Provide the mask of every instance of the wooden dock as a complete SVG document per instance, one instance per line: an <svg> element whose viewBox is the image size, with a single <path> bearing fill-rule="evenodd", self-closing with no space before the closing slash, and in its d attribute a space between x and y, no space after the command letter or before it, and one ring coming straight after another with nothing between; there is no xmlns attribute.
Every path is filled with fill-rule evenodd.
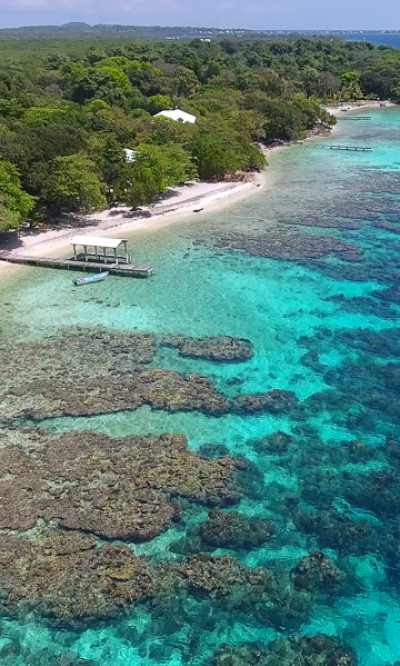
<svg viewBox="0 0 400 666"><path fill-rule="evenodd" d="M55 258L33 257L26 256L22 257L18 257L6 252L0 252L0 260L15 264L39 267L98 272L109 271L110 274L134 277L149 277L153 274L154 268L150 266L136 266L131 264L115 263L109 264L98 262L86 261L82 261L71 259Z"/></svg>
<svg viewBox="0 0 400 666"><path fill-rule="evenodd" d="M332 145L327 147L331 150L345 151L360 152L371 152L372 148L370 147L356 146L346 146L336 145Z"/></svg>
<svg viewBox="0 0 400 666"><path fill-rule="evenodd" d="M341 120L352 121L369 121L373 118L370 116L349 116L347 117L340 117Z"/></svg>

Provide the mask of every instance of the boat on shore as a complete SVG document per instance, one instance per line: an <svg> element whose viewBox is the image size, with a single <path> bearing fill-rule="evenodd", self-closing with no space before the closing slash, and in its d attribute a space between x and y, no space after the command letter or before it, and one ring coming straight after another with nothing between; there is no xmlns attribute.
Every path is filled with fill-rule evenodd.
<svg viewBox="0 0 400 666"><path fill-rule="evenodd" d="M104 271L94 275L91 275L80 278L74 280L74 285L79 286L86 284L90 284L96 282L102 281L103 280L109 275L109 271Z"/></svg>

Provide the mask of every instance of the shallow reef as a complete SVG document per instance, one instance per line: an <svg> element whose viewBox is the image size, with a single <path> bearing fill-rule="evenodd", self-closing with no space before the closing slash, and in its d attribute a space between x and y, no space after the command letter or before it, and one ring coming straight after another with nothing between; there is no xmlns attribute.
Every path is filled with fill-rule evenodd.
<svg viewBox="0 0 400 666"><path fill-rule="evenodd" d="M159 268L151 281L133 281L115 277L86 290L72 290L67 272L21 272L18 291L4 295L0 355L0 666L99 666L169 664L181 666L400 666L398 628L400 613L400 329L398 324L400 300L400 171L390 172L399 117L396 109L376 112L378 123L339 123L338 132L360 142L384 130L382 149L365 155L333 154L308 143L272 156L278 187L235 206L234 210L163 229L162 234L142 235L140 253Z"/></svg>
<svg viewBox="0 0 400 666"><path fill-rule="evenodd" d="M211 416L217 417L232 413L244 416L263 412L272 413L289 412L297 407L299 400L293 391L275 389L261 394L240 395L234 398L229 398L219 392L211 381L206 377L193 373L186 375L171 371L158 369L135 370L128 378L109 377L108 379L100 377L96 380L82 378L79 382L71 378L63 381L39 380L10 389L6 399L0 400L0 413L17 418L23 416L41 420L60 415L85 416L137 409L143 405L148 405L152 408L174 412L183 411L199 411Z"/></svg>
<svg viewBox="0 0 400 666"><path fill-rule="evenodd" d="M365 520L356 520L345 515L332 506L329 510L315 511L300 510L295 513L293 519L297 529L316 538L320 547L337 550L339 554L361 556L376 551L379 542L378 537L379 532L371 523Z"/></svg>
<svg viewBox="0 0 400 666"><path fill-rule="evenodd" d="M235 476L235 470L244 470L250 465L247 461L234 459L228 456L214 461L210 461L188 450L186 437L178 435L147 436L113 439L101 434L86 432L76 432L59 437L45 431L33 429L24 448L12 446L0 450L0 529L25 530L33 528L39 519L55 522L65 529L79 530L109 539L145 540L153 538L181 516L181 510L173 498L184 497L209 506L232 504L241 497L239 471Z"/></svg>
<svg viewBox="0 0 400 666"><path fill-rule="evenodd" d="M322 635L311 636L303 636L287 639L279 638L266 645L258 643L249 643L231 648L227 645L222 645L213 660L213 666L317 666L357 666L357 658L352 649L342 644L338 638Z"/></svg>
<svg viewBox="0 0 400 666"><path fill-rule="evenodd" d="M110 330L100 327L62 326L56 333L39 340L21 341L8 339L3 333L0 346L0 374L2 389L18 385L22 380L28 382L40 379L52 379L57 380L69 377L78 379L83 377L118 376L128 374L138 367L149 364L157 351L155 335L150 333L126 333L116 330Z"/></svg>
<svg viewBox="0 0 400 666"><path fill-rule="evenodd" d="M320 551L316 551L307 556L302 558L292 570L291 575L294 585L296 589L313 590L320 590L332 593L343 584L347 577L346 572L342 570L326 555Z"/></svg>
<svg viewBox="0 0 400 666"><path fill-rule="evenodd" d="M69 327L60 330L60 337L52 336L43 340L17 345L11 341L5 341L0 349L0 377L2 381L0 400L0 418L5 424L22 417L40 420L62 415L85 416L137 409L144 405L171 412L186 411L198 411L217 417L231 413L245 416L264 412L273 414L298 409L299 401L294 392L276 389L263 393L228 397L219 391L210 379L195 373L184 374L162 369L144 367L153 361L158 347L153 334L130 334L106 331L100 327L86 328ZM235 362L248 360L254 354L250 340L225 336L210 338L190 338L182 336L166 336L160 344L179 348L181 354L195 358L206 358L214 361ZM99 364L102 371L96 371Z"/></svg>
<svg viewBox="0 0 400 666"><path fill-rule="evenodd" d="M236 362L249 360L253 355L253 347L251 341L247 339L235 338L229 336L225 336L201 338L193 338L182 336L170 335L163 338L160 345L178 349L180 356L192 358L206 359L217 362Z"/></svg>
<svg viewBox="0 0 400 666"><path fill-rule="evenodd" d="M207 545L216 548L239 548L250 549L259 547L274 535L275 529L271 522L257 518L249 518L244 515L233 511L229 512L225 512L217 510L213 510L210 514L208 519L201 527L201 538Z"/></svg>
<svg viewBox="0 0 400 666"><path fill-rule="evenodd" d="M37 537L20 537L0 535L0 582L2 612L11 614L32 612L53 624L79 628L84 624L110 619L128 611L133 606L168 597L181 591L194 596L208 595L219 608L246 612L252 609L256 621L262 618L274 625L284 623L298 627L308 616L311 598L307 592L295 590L288 576L277 575L264 568L251 569L238 563L235 558L195 555L182 562L152 563L145 558L136 556L124 545L102 545L93 537L74 531L64 533L54 529L46 529Z"/></svg>
<svg viewBox="0 0 400 666"><path fill-rule="evenodd" d="M332 253L336 254L345 261L354 262L362 261L363 257L360 249L357 245L346 242L340 239L326 236L318 236L289 231L280 227L273 227L265 234L260 233L256 235L233 233L216 241L217 246L231 250L239 250L251 255L285 260L296 261L307 259L320 259Z"/></svg>
<svg viewBox="0 0 400 666"><path fill-rule="evenodd" d="M354 219L348 218L340 218L314 217L310 216L309 218L295 220L291 219L284 221L287 225L292 225L308 227L327 228L340 228L344 229L357 230L362 228L362 224Z"/></svg>

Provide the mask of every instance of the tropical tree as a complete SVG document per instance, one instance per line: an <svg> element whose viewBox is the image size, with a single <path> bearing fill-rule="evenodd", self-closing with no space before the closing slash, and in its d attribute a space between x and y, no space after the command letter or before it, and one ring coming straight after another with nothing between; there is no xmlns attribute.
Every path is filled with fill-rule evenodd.
<svg viewBox="0 0 400 666"><path fill-rule="evenodd" d="M220 180L226 173L236 171L240 165L240 160L237 149L228 136L224 136L220 131L208 131L200 130L194 138L193 152L197 165L199 175L201 179L210 180Z"/></svg>
<svg viewBox="0 0 400 666"><path fill-rule="evenodd" d="M104 194L104 184L101 180L95 163L83 155L78 154L70 156L56 158L48 167L43 169L40 190L41 199L45 202L49 209L58 213L64 210L73 211L91 212L105 208L107 204L107 200Z"/></svg>
<svg viewBox="0 0 400 666"><path fill-rule="evenodd" d="M164 110L169 110L173 109L173 105L172 101L170 97L165 95L156 95L149 98L149 102L148 109L151 114L154 115Z"/></svg>
<svg viewBox="0 0 400 666"><path fill-rule="evenodd" d="M177 77L174 80L173 84L175 94L179 97L191 98L197 93L200 87L199 81L196 75L192 70L187 68L182 67L178 69Z"/></svg>
<svg viewBox="0 0 400 666"><path fill-rule="evenodd" d="M0 160L0 230L17 229L25 221L33 210L35 203L35 199L22 190L20 182L18 169L8 161Z"/></svg>
<svg viewBox="0 0 400 666"><path fill-rule="evenodd" d="M120 199L134 207L152 204L156 198L171 186L192 179L197 176L189 154L180 147L172 144L162 148L155 146L140 146L133 162L125 165L120 187Z"/></svg>
<svg viewBox="0 0 400 666"><path fill-rule="evenodd" d="M89 148L89 155L98 168L102 179L106 186L106 195L109 204L115 199L115 193L118 191L123 172L126 157L123 149L116 136L111 133L101 133L93 136L90 141Z"/></svg>

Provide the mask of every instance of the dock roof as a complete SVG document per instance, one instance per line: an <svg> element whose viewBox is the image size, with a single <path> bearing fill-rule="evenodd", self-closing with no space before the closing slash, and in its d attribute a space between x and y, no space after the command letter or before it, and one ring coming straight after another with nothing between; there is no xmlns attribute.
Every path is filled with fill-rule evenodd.
<svg viewBox="0 0 400 666"><path fill-rule="evenodd" d="M127 239L109 238L104 237L88 236L76 236L70 241L70 245L77 245L95 247L115 249L119 247L122 242L127 242Z"/></svg>

